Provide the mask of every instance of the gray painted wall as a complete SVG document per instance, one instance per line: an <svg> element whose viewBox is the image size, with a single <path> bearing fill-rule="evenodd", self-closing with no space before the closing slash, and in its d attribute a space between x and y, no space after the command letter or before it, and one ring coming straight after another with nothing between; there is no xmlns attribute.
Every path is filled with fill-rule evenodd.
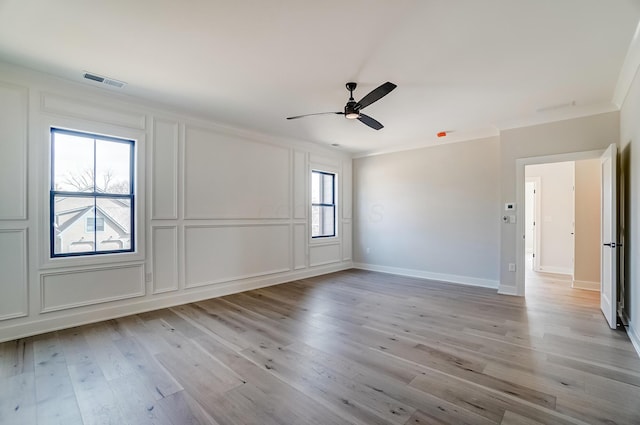
<svg viewBox="0 0 640 425"><path fill-rule="evenodd" d="M410 274L419 275L424 272L467 283L497 285L499 265L500 188L499 177L500 167L498 138L489 138L469 142L446 144L434 147L354 159L354 203L355 213L354 244L354 263L401 269Z"/></svg>

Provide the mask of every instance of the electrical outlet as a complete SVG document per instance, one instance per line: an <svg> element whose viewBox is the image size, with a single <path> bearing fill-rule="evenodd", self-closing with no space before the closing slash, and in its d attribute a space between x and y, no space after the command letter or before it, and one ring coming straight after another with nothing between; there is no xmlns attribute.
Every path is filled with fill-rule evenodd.
<svg viewBox="0 0 640 425"><path fill-rule="evenodd" d="M509 263L508 268L509 272L515 272L516 270L516 264L514 263Z"/></svg>
<svg viewBox="0 0 640 425"><path fill-rule="evenodd" d="M153 278L153 274L150 272L145 274L145 280L147 283L152 282Z"/></svg>

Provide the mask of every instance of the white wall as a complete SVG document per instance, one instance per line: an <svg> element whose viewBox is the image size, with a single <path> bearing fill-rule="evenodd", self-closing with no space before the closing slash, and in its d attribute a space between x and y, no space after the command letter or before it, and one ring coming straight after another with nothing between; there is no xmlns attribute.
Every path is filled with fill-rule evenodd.
<svg viewBox="0 0 640 425"><path fill-rule="evenodd" d="M621 166L620 195L624 213L620 221L622 231L621 236L623 245L620 250L622 257L622 270L624 287L622 292L623 312L629 322L629 333L636 348L640 354L640 118L640 75L636 72L633 82L622 106L620 114L620 160Z"/></svg>
<svg viewBox="0 0 640 425"><path fill-rule="evenodd" d="M499 203L499 141L496 137L428 148L354 159L355 210L354 259L358 267L483 286L497 287L498 280L500 208Z"/></svg>
<svg viewBox="0 0 640 425"><path fill-rule="evenodd" d="M0 236L0 341L46 331L226 294L351 267L351 184L352 166L350 156L310 143L280 139L229 128L179 111L93 87L67 82L34 72L0 63ZM48 130L50 125L135 139L137 143L137 252L132 254L51 260L48 251ZM312 166L338 173L338 237L317 242L310 239L309 212L309 174Z"/></svg>
<svg viewBox="0 0 640 425"><path fill-rule="evenodd" d="M586 289L600 290L601 234L601 163L600 159L575 161L575 244L574 287Z"/></svg>
<svg viewBox="0 0 640 425"><path fill-rule="evenodd" d="M528 165L525 169L525 178L531 178L538 177L540 182L538 193L540 219L538 223L540 239L537 248L537 254L539 262L539 271L551 273L573 274L573 252L574 248L573 231L573 208L574 162L560 162L556 163Z"/></svg>

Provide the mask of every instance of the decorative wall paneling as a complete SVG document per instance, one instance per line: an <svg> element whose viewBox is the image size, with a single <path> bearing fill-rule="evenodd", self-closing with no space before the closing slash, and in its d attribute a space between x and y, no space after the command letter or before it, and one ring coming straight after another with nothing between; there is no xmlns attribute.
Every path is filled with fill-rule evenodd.
<svg viewBox="0 0 640 425"><path fill-rule="evenodd" d="M294 257L293 262L295 270L303 269L307 267L308 259L307 244L308 236L308 232L306 223L294 223L293 240L293 247Z"/></svg>
<svg viewBox="0 0 640 425"><path fill-rule="evenodd" d="M289 150L283 147L256 142L239 137L235 137L188 125L185 134L185 167L184 171L185 219L285 219L290 217L290 191L289 187L290 171Z"/></svg>
<svg viewBox="0 0 640 425"><path fill-rule="evenodd" d="M153 294L175 291L179 289L178 242L178 231L177 226L153 226L151 234L152 236L152 257L153 271L150 279L145 279L153 281Z"/></svg>
<svg viewBox="0 0 640 425"><path fill-rule="evenodd" d="M27 134L28 112L28 88L0 81L0 193L2 197L0 204L0 220L26 220L27 216Z"/></svg>
<svg viewBox="0 0 640 425"><path fill-rule="evenodd" d="M188 288L225 282L290 271L292 268L290 262L290 226L286 224L255 224L251 225L185 226L185 286Z"/></svg>
<svg viewBox="0 0 640 425"><path fill-rule="evenodd" d="M338 171L340 204L337 220L341 235L350 205L349 179L341 179L350 165L350 156L305 142L280 139L227 127L142 101L0 63L0 212L0 284L4 290L0 302L0 341L271 285L352 267L350 261L341 261L342 244L350 245L343 235L328 245L311 244L309 221L309 172L312 159ZM137 248L141 251L133 257L117 255L51 260L48 255L48 202L49 126L135 138L143 149L138 152L139 211Z"/></svg>
<svg viewBox="0 0 640 425"><path fill-rule="evenodd" d="M0 320L3 320L26 316L28 315L28 309L27 305L28 293L27 229L2 229L0 232L0 257L0 286L1 290L0 303Z"/></svg>
<svg viewBox="0 0 640 425"><path fill-rule="evenodd" d="M352 261L352 222L349 220L343 220L342 225L342 231L343 235L342 242L342 261Z"/></svg>
<svg viewBox="0 0 640 425"><path fill-rule="evenodd" d="M100 122L128 128L144 130L146 126L146 115L143 113L137 113L133 111L101 104L64 96L57 94L43 93L41 100L41 110L45 112Z"/></svg>
<svg viewBox="0 0 640 425"><path fill-rule="evenodd" d="M144 266L140 264L112 266L106 268L86 269L70 271L48 272L41 274L41 299L42 305L41 312L48 312L95 304L141 296L145 295L144 278Z"/></svg>
<svg viewBox="0 0 640 425"><path fill-rule="evenodd" d="M151 166L152 180L151 202L152 210L151 219L178 219L178 173L179 151L179 124L173 121L154 119L152 146Z"/></svg>
<svg viewBox="0 0 640 425"><path fill-rule="evenodd" d="M304 152L296 151L294 153L294 162L293 166L294 180L294 219L306 219L308 207L307 206L307 189L309 186L309 181L307 173L307 156Z"/></svg>
<svg viewBox="0 0 640 425"><path fill-rule="evenodd" d="M314 245L310 247L310 266L312 267L325 265L340 262L341 260L341 247L340 243L321 244Z"/></svg>

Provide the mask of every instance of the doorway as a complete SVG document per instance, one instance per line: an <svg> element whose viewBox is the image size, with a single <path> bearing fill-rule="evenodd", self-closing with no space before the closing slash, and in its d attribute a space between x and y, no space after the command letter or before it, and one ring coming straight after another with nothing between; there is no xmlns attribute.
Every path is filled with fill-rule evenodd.
<svg viewBox="0 0 640 425"><path fill-rule="evenodd" d="M521 158L516 160L516 224L515 228L516 246L516 282L515 295L525 296L525 274L526 270L525 219L525 167L529 165L593 159L599 159L602 181L601 189L597 195L603 199L601 211L601 216L599 244L601 264L603 258L613 264L617 264L617 246L616 242L617 232L616 221L617 213L615 193L617 193L615 185L617 179L613 177L606 180L605 175L616 176L617 171L616 162L616 145L612 144L605 150L578 152L539 157ZM609 267L601 273L600 286L600 297L601 309L610 326L615 329L616 323L615 310L617 306L617 267Z"/></svg>
<svg viewBox="0 0 640 425"><path fill-rule="evenodd" d="M526 258L525 287L545 279L553 279L557 284L580 290L600 291L600 226L601 216L600 186L601 174L600 159L582 160L529 165L525 167L525 254Z"/></svg>
<svg viewBox="0 0 640 425"><path fill-rule="evenodd" d="M526 235L525 228L525 185L526 181L525 172L525 167L532 165L548 164L586 160L599 159L605 150L597 150L595 151L578 152L538 157L521 158L516 160L516 204L523 207L516 209L516 235L520 235L516 238L516 295L525 296L526 247L525 246ZM541 253L539 243L542 237L538 232L537 257L536 263L540 260ZM544 214L541 212L540 222L545 220ZM542 181L538 189L544 191ZM549 272L558 271L558 269L554 270L552 266ZM566 267L564 270L560 269L560 272L567 272ZM542 202L538 202L539 206ZM553 220L553 216L549 219Z"/></svg>

